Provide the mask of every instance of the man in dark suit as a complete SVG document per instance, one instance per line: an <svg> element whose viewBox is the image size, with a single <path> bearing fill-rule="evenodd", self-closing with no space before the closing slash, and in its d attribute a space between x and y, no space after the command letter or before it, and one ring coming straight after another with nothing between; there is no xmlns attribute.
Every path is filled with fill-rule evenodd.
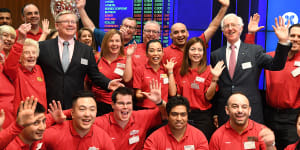
<svg viewBox="0 0 300 150"><path fill-rule="evenodd" d="M122 85L120 82L120 79L110 80L101 73L99 73L93 53L92 48L73 39L77 29L77 24L78 20L77 16L73 13L68 11L63 11L56 16L55 21L55 26L59 34L57 38L52 40L48 40L40 43L40 54L37 63L41 66L44 73L46 85L47 98L48 104L53 99L61 101L63 109L67 109L71 108L72 104L72 95L76 92L84 88L84 79L86 75L97 85L104 89L108 89L113 90Z"/></svg>
<svg viewBox="0 0 300 150"><path fill-rule="evenodd" d="M272 70L274 71L283 69L291 43L288 40L288 28L285 26L281 17L279 19L279 25L275 18L276 27L273 26L275 33L279 40L274 58L264 53L264 51L262 47L258 45L246 44L239 39L243 29L243 23L242 19L234 14L227 14L223 19L221 23L221 28L227 40L227 45L220 48L212 52L211 57L211 63L213 67L218 61L223 60L227 67L222 73L218 81L219 89L214 98L215 114L218 115L219 125L224 124L228 119L224 110L224 108L229 97L232 93L239 92L245 93L250 102L252 109L251 119L262 124L263 120L263 106L261 97L258 89L259 77L262 69Z"/></svg>

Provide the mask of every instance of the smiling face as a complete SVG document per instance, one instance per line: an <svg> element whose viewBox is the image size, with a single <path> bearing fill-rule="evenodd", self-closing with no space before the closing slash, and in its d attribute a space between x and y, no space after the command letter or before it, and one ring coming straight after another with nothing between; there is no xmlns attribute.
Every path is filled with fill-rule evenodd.
<svg viewBox="0 0 300 150"><path fill-rule="evenodd" d="M136 21L134 20L124 19L124 21L122 23L121 28L127 28L127 31L124 36L124 40L126 41L130 41L136 33Z"/></svg>
<svg viewBox="0 0 300 150"><path fill-rule="evenodd" d="M20 58L21 64L23 67L30 71L32 71L32 70L36 64L36 63L38 56L37 47L33 45L27 45L23 46L23 52Z"/></svg>
<svg viewBox="0 0 300 150"><path fill-rule="evenodd" d="M7 12L0 12L0 25L11 25L12 23L11 13Z"/></svg>
<svg viewBox="0 0 300 150"><path fill-rule="evenodd" d="M15 40L16 36L12 34L6 33L8 32L3 32L2 34L3 48L4 51L8 52L10 51L12 47L15 42Z"/></svg>
<svg viewBox="0 0 300 150"><path fill-rule="evenodd" d="M202 60L204 52L202 44L200 42L196 42L198 43L195 43L192 45L191 46L189 49L189 58L192 64L193 63L200 64L201 59Z"/></svg>
<svg viewBox="0 0 300 150"><path fill-rule="evenodd" d="M73 126L75 129L79 134L83 133L84 134L88 133L95 120L97 109L95 100L91 97L79 97L73 107L71 113L72 114Z"/></svg>
<svg viewBox="0 0 300 150"><path fill-rule="evenodd" d="M120 53L120 49L122 44L121 37L119 34L115 34L109 39L108 44L109 52L112 54L118 54Z"/></svg>
<svg viewBox="0 0 300 150"><path fill-rule="evenodd" d="M179 47L184 47L187 41L187 39L189 36L189 34L187 30L185 25L181 23L177 23L175 24L171 27L171 30L170 37L173 41L173 44Z"/></svg>
<svg viewBox="0 0 300 150"><path fill-rule="evenodd" d="M89 46L92 46L92 33L91 33L87 30L83 30L79 39L79 41Z"/></svg>
<svg viewBox="0 0 300 150"><path fill-rule="evenodd" d="M300 27L294 27L290 29L289 38L290 42L291 40L292 46L291 51L300 51Z"/></svg>
<svg viewBox="0 0 300 150"><path fill-rule="evenodd" d="M231 125L242 127L246 126L248 122L248 119L251 113L251 107L250 107L248 99L243 95L239 94L235 94L231 96L230 96L228 100L228 104L229 105L225 106L226 114L230 116L230 121Z"/></svg>
<svg viewBox="0 0 300 150"><path fill-rule="evenodd" d="M30 4L24 7L23 15L25 15L22 18L25 23L30 23L32 25L38 25L40 21L40 15L39 10L35 5L31 4Z"/></svg>
<svg viewBox="0 0 300 150"><path fill-rule="evenodd" d="M225 19L224 18L223 26L223 30L222 28L223 33L227 40L230 44L233 44L239 40L240 38L241 32L242 34L243 27L239 22L238 18L235 16L230 16Z"/></svg>
<svg viewBox="0 0 300 150"><path fill-rule="evenodd" d="M159 40L160 36L160 26L158 24L154 23L148 23L144 25L143 36L143 41L146 45L150 40Z"/></svg>
<svg viewBox="0 0 300 150"><path fill-rule="evenodd" d="M23 129L20 135L20 136L24 137L21 139L25 139L27 141L33 143L31 142L37 141L42 139L44 131L45 131L46 127L46 118L44 113L35 113L35 117L34 115L35 120L34 123L28 126Z"/></svg>
<svg viewBox="0 0 300 150"><path fill-rule="evenodd" d="M69 40L74 37L75 34L77 30L77 16L74 14L63 14L57 18L55 25L55 27L58 32L59 36L60 37L65 40Z"/></svg>
<svg viewBox="0 0 300 150"><path fill-rule="evenodd" d="M182 105L178 105L174 107L173 107L168 115L168 123L171 129L172 130L177 131L181 131L185 129L187 125L188 116L188 112L187 111L186 106Z"/></svg>
<svg viewBox="0 0 300 150"><path fill-rule="evenodd" d="M127 123L129 120L132 113L133 105L132 100L132 96L130 95L125 95L117 94L116 98L116 102L114 103L112 103L112 107L114 111L113 110L114 117L117 122L123 122Z"/></svg>
<svg viewBox="0 0 300 150"><path fill-rule="evenodd" d="M162 46L160 42L153 42L149 44L147 51L147 55L149 64L155 65L159 65L163 57L163 50Z"/></svg>

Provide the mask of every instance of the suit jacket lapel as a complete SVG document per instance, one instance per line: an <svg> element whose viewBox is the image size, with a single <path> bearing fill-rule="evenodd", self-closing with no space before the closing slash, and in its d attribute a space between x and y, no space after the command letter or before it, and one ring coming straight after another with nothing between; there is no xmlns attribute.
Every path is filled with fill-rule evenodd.
<svg viewBox="0 0 300 150"><path fill-rule="evenodd" d="M226 50L227 46L226 45L222 47L221 54L221 60L223 60L225 64L226 67L223 71L228 78L231 79L231 76L230 78L228 67L229 69L226 59Z"/></svg>
<svg viewBox="0 0 300 150"><path fill-rule="evenodd" d="M76 61L76 60L80 60L77 58L80 57L80 52L79 48L78 41L74 40L74 49L72 58L67 71L73 66Z"/></svg>
<svg viewBox="0 0 300 150"><path fill-rule="evenodd" d="M54 45L54 49L52 50L51 50L54 54L54 56L57 60L57 64L61 71L63 72L62 64L61 61L59 53L59 52L58 37L56 37L53 44Z"/></svg>

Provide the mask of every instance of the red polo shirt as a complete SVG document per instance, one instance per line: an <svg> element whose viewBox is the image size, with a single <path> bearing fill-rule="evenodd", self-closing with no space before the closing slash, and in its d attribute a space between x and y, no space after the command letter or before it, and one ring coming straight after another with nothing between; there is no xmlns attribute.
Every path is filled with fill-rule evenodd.
<svg viewBox="0 0 300 150"><path fill-rule="evenodd" d="M174 67L174 72L178 72L180 69L182 62L184 53L183 55L183 52L180 48L172 43L171 45L165 48L164 49L163 63L166 64L167 59L168 60L175 59L176 63L177 62ZM201 39L206 43L205 36L206 35L202 34L198 37Z"/></svg>
<svg viewBox="0 0 300 150"><path fill-rule="evenodd" d="M13 100L14 102L15 93L15 89L11 82L8 79L1 70L2 66L2 64L0 64L0 101L0 111L2 108L5 112L5 120L3 125L2 126L3 129L7 128L11 123L15 121L14 113Z"/></svg>
<svg viewBox="0 0 300 150"><path fill-rule="evenodd" d="M44 76L42 70L39 65L35 65L32 71L31 72L26 69L19 63L20 57L22 54L23 49L23 45L16 43L15 45L14 43L14 48L10 53L4 65L4 70L5 74L9 76L9 77L13 82L16 92L14 103L14 112L17 113L18 108L21 101L26 99L26 97L34 96L38 98L38 102L42 104L45 108L47 110L46 88L45 85Z"/></svg>
<svg viewBox="0 0 300 150"><path fill-rule="evenodd" d="M147 63L148 64L142 65L144 66L137 67L133 73L133 88L136 88L141 90L144 92L150 92L150 81L154 80L158 80L161 84L161 89L162 99L167 102L168 98L168 90L169 84L167 72L161 64L160 67L158 71L154 71L152 67ZM147 108L156 108L156 104L152 102L152 101L148 99L145 99L139 102L135 105Z"/></svg>
<svg viewBox="0 0 300 150"><path fill-rule="evenodd" d="M280 71L273 71L265 70L266 80L266 94L267 98L266 99L268 104L273 107L276 108L286 109L290 108L297 109L295 108L300 108L300 73L299 75L294 77L292 74L293 70L300 68L300 52L299 52L291 59L287 59L284 69ZM272 52L267 54L274 56L276 52Z"/></svg>
<svg viewBox="0 0 300 150"><path fill-rule="evenodd" d="M246 129L240 134L233 129L230 125L229 121L225 124L215 131L210 140L209 147L210 150L220 150L218 149L227 150L237 150L250 149L261 150L265 150L266 148L264 141L259 137L259 133L264 127L263 125L255 122L249 119L248 120L248 125Z"/></svg>
<svg viewBox="0 0 300 150"><path fill-rule="evenodd" d="M284 150L296 150L296 147L299 142L298 140L296 143L288 145Z"/></svg>
<svg viewBox="0 0 300 150"><path fill-rule="evenodd" d="M194 150L199 149L204 150L208 150L208 143L206 138L204 134L198 129L188 124L187 125L186 130L182 139L178 142L171 132L169 125L166 125L157 130L148 137L144 145L144 150L172 150L184 150L189 148Z"/></svg>
<svg viewBox="0 0 300 150"><path fill-rule="evenodd" d="M112 80L114 79L118 79L122 78L124 72L126 60L126 58L122 56L119 56L117 59L110 63L103 57L101 57L100 62L99 60L98 67L99 71L105 75L108 78ZM112 92L108 92L105 90L95 85L93 85L92 88L92 90L95 94L96 100L102 102L109 104L113 103L112 102L111 98Z"/></svg>
<svg viewBox="0 0 300 150"><path fill-rule="evenodd" d="M132 66L133 70L136 68L145 64L147 64L148 60L148 58L146 54L146 44L142 43L139 43L138 45L137 43L137 47L135 51L132 56ZM127 52L127 49L126 50Z"/></svg>
<svg viewBox="0 0 300 150"><path fill-rule="evenodd" d="M0 132L0 149L4 149L7 145L13 141L13 140L18 134L22 132L23 128L24 127L22 127L18 125L17 125L16 121L12 123L8 126L8 127Z"/></svg>
<svg viewBox="0 0 300 150"><path fill-rule="evenodd" d="M185 76L181 76L178 71L176 76L177 88L177 93L185 97L189 100L191 109L195 109L206 110L211 108L212 106L213 105L209 102L211 101L206 100L205 95L211 83L212 77L210 67L206 67L206 69L203 73L199 74L196 69L189 69L187 74ZM215 89L218 90L218 87Z"/></svg>
<svg viewBox="0 0 300 150"><path fill-rule="evenodd" d="M85 150L94 148L95 149L113 150L115 149L113 144L110 138L104 130L94 125L93 124L88 133L88 134L83 137L80 137L78 133L76 131L73 126L72 121L65 121L64 123L53 126L47 129L44 134L43 141L44 145L47 150L68 150L66 149L75 150Z"/></svg>
<svg viewBox="0 0 300 150"><path fill-rule="evenodd" d="M40 37L41 36L43 31L42 32L42 28L39 27L39 29L38 33L35 34L30 31L28 33L27 31L26 38L30 38L36 41L38 41ZM16 36L17 34L16 39L18 39L18 33L19 35L18 30L16 30Z"/></svg>
<svg viewBox="0 0 300 150"><path fill-rule="evenodd" d="M145 140L146 134L149 129L161 124L161 116L158 108L157 108L153 110L146 110L132 111L131 117L130 118L125 128L123 129L121 128L117 122L114 117L114 112L112 112L96 118L95 123L98 126L105 130L109 135L113 142L116 149L119 150L138 150L142 149Z"/></svg>
<svg viewBox="0 0 300 150"><path fill-rule="evenodd" d="M19 137L18 135L14 140L10 143L9 144L4 150L47 150L43 147L43 143L41 141L37 141L31 144L31 147L29 144L25 144Z"/></svg>

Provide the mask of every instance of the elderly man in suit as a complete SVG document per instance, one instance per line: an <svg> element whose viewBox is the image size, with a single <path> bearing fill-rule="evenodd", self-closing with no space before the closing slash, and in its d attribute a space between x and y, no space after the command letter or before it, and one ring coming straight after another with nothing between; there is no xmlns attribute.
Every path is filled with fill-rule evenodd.
<svg viewBox="0 0 300 150"><path fill-rule="evenodd" d="M71 108L72 104L71 98L74 93L84 88L84 79L86 75L97 85L104 89L108 89L113 90L120 86L124 86L120 82L121 79L110 80L101 73L99 73L92 49L92 47L87 46L73 39L77 29L77 24L78 20L77 16L73 13L69 11L63 11L56 16L55 21L55 26L58 32L58 37L55 39L45 41L40 43L40 54L37 63L41 66L44 73L46 85L47 99L48 103L53 99L61 101L63 109L67 109Z"/></svg>
<svg viewBox="0 0 300 150"><path fill-rule="evenodd" d="M221 28L227 40L227 45L220 48L212 52L211 57L211 63L213 67L217 62L223 60L227 67L222 73L218 80L219 89L214 98L215 114L218 114L219 124L220 125L224 124L228 119L224 110L227 100L232 93L241 92L245 94L249 100L252 108L252 113L250 118L255 121L261 123L263 122L263 107L262 101L258 87L260 73L262 69L272 70L274 71L283 69L291 45L288 39L288 28L283 24L283 19L279 16L279 23L277 22L277 18L275 18L276 26L273 26L275 33L279 40L274 58L264 53L264 51L262 47L258 45L248 44L241 42L240 38L243 28L243 19L232 13L226 15L221 22Z"/></svg>

